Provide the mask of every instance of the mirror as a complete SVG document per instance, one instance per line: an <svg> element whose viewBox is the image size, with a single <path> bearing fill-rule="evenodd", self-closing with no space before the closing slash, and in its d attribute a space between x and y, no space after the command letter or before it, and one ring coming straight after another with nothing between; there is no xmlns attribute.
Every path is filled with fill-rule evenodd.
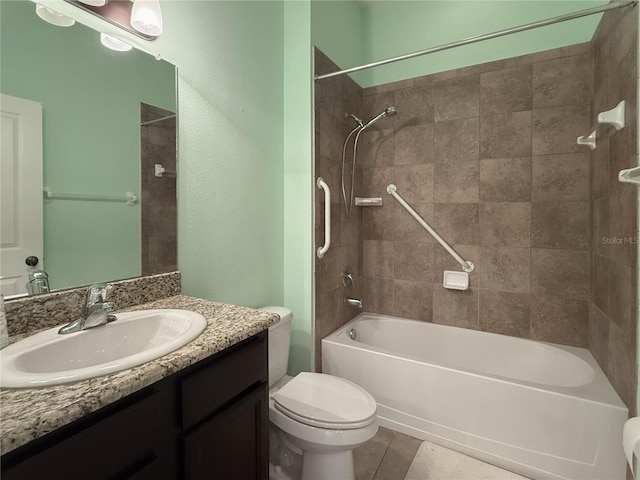
<svg viewBox="0 0 640 480"><path fill-rule="evenodd" d="M0 2L1 93L42 104L43 184L39 189L49 189L52 196L43 203L43 233L44 245L40 268L48 272L51 290L176 270L176 185L175 132L177 107L175 66L134 49L126 52L110 51L101 45L98 32L78 23L66 29L46 23L36 16L34 3L28 1ZM95 199L61 199L66 195L95 196ZM133 192L138 199L130 206L126 201L127 192ZM161 176L155 176L155 164L160 164L165 171ZM122 202L112 201L111 196L125 198Z"/></svg>

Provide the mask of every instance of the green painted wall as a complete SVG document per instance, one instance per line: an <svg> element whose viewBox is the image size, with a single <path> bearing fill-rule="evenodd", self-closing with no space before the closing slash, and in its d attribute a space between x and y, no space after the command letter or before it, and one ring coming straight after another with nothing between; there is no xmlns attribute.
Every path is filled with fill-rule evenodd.
<svg viewBox="0 0 640 480"><path fill-rule="evenodd" d="M124 195L128 190L140 194L140 101L175 111L175 75L173 67L134 50L124 53L109 51L100 44L98 34L79 23L67 29L47 24L36 16L34 4L28 0L4 1L0 2L1 15L0 44L1 69L0 88L3 93L40 102L43 107L43 143L44 185L59 193ZM89 283L93 281L125 278L140 275L140 206L99 202L55 201L44 204L44 266L50 276L53 289Z"/></svg>
<svg viewBox="0 0 640 480"><path fill-rule="evenodd" d="M337 64L342 68L346 68L361 64L366 51L364 32L364 14L366 10L362 2L338 0L313 0L311 4L311 36L312 44L317 46ZM356 73L351 75L358 83L363 82L368 78L362 73Z"/></svg>
<svg viewBox="0 0 640 480"><path fill-rule="evenodd" d="M284 69L284 200L284 302L294 312L290 360L290 373L313 369L313 266L314 260L313 243L313 171L312 154L313 134L311 121L313 117L312 94L312 50L309 42L311 26L311 3L307 0L284 3L284 52L285 56Z"/></svg>
<svg viewBox="0 0 640 480"><path fill-rule="evenodd" d="M608 3L604 0L589 1L585 0L520 0L506 1L474 0L441 0L419 1L393 0L384 2L324 1L313 2L313 42L343 68L347 68L428 48L470 37L509 28ZM353 74L353 78L362 86L367 87L427 74L545 50L571 44L589 41L602 15L588 17L434 54L423 57L383 66ZM354 31L360 34L360 50L353 48L357 41L348 41L346 49L341 46L343 39L351 37Z"/></svg>
<svg viewBox="0 0 640 480"><path fill-rule="evenodd" d="M283 303L283 246L284 242L283 159L283 3L274 1L161 1L166 32L152 46L178 68L179 109L178 244L179 267L183 274L183 290L185 294L252 307Z"/></svg>

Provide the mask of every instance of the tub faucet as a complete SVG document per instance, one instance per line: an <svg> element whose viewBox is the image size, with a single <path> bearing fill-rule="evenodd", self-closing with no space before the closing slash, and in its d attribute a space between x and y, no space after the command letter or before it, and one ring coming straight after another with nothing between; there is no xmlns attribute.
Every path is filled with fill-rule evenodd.
<svg viewBox="0 0 640 480"><path fill-rule="evenodd" d="M76 320L60 328L58 334L66 334L96 327L117 320L116 316L109 313L117 307L111 302L106 302L107 295L114 288L110 285L105 283L92 284L88 289L86 295L84 308L82 316Z"/></svg>
<svg viewBox="0 0 640 480"><path fill-rule="evenodd" d="M361 299L349 297L345 297L345 304L351 306L361 309L363 308L362 301Z"/></svg>

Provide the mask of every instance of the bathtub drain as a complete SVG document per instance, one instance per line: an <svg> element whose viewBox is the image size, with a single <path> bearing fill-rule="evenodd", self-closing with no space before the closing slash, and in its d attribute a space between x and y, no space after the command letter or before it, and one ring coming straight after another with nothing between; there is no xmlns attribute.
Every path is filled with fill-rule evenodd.
<svg viewBox="0 0 640 480"><path fill-rule="evenodd" d="M347 333L347 334L351 339L355 341L357 337L357 336L356 332L354 328L351 328Z"/></svg>

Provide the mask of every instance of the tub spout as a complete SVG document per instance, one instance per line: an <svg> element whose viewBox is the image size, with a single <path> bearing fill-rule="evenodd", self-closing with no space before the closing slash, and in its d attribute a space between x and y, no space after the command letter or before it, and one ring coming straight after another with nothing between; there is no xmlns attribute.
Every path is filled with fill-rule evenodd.
<svg viewBox="0 0 640 480"><path fill-rule="evenodd" d="M345 304L351 306L358 307L356 308L362 309L363 305L362 304L362 300L357 298L354 298L349 297L345 298Z"/></svg>

